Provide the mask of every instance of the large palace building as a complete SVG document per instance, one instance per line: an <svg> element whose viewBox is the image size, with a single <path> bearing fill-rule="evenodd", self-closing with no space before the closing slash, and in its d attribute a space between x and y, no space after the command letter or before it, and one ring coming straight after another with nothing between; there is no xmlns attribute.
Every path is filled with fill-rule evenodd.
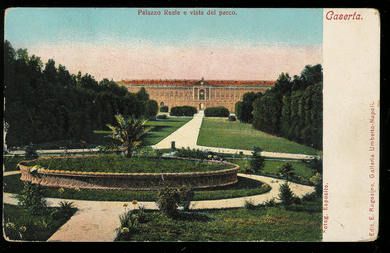
<svg viewBox="0 0 390 253"><path fill-rule="evenodd" d="M234 112L235 103L242 100L243 94L250 92L262 92L274 86L275 81L254 80L252 81L244 80L204 80L203 78L200 80L123 80L117 83L128 88L129 92L138 92L143 86L150 96L150 99L156 100L160 106L168 106L169 109L175 106L180 106L187 105L196 107L198 110L202 110L208 107L223 106L229 109L230 112Z"/></svg>

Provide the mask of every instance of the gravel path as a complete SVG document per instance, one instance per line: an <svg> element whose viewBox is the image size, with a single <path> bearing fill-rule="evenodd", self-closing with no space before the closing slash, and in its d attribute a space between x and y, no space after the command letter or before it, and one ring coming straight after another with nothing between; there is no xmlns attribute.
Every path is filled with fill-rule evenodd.
<svg viewBox="0 0 390 253"><path fill-rule="evenodd" d="M128 205L127 210L137 208L141 204L145 209L154 210L158 210L156 203L150 201L144 202L140 202L135 206L128 202L116 201L94 201L51 198L46 198L49 207L58 206L61 201L68 201L73 202L78 209L74 216L50 237L48 241L80 241L84 242L109 241L113 241L116 235L115 230L119 225L119 215L125 211L124 204ZM254 204L261 204L273 198L278 202L277 198L279 191L279 185L285 182L284 180L276 179L269 177L254 175L238 174L239 176L254 179L268 184L272 187L269 192L259 195L244 197L216 200L191 201L190 209L194 210L207 209L221 209L243 207L246 201L250 201ZM295 195L301 197L306 194L314 192L314 187L289 182L290 186ZM3 193L3 203L17 205L16 194ZM10 171L7 175L13 175Z"/></svg>

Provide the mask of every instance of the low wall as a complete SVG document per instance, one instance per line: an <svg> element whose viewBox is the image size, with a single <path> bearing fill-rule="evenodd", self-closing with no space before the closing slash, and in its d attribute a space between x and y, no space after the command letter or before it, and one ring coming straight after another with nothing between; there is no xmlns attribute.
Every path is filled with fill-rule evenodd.
<svg viewBox="0 0 390 253"><path fill-rule="evenodd" d="M54 187L89 189L122 189L145 190L158 189L166 186L177 187L184 186L189 186L195 189L229 185L237 182L237 173L239 169L238 165L226 162L221 162L227 165L234 166L234 168L204 172L167 173L115 173L65 171L41 169L36 170L32 170L33 166L26 166L23 161L18 164L21 172L21 180L45 186ZM196 159L187 159L191 161ZM61 159L59 158L51 158L54 159ZM216 161L210 161L216 163Z"/></svg>

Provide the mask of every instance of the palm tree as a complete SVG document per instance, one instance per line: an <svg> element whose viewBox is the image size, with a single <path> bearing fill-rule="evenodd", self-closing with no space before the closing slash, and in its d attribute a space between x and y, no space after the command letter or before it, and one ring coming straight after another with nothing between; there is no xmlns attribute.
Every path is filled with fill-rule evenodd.
<svg viewBox="0 0 390 253"><path fill-rule="evenodd" d="M283 177L284 176L286 179L287 182L291 176L292 177L295 173L294 174L294 169L292 165L289 163L287 163L283 165L279 170Z"/></svg>
<svg viewBox="0 0 390 253"><path fill-rule="evenodd" d="M130 158L134 149L142 143L141 139L143 135L147 132L144 125L147 120L141 119L137 119L133 117L125 118L120 114L115 116L116 126L109 124L106 125L112 130L111 138L120 142L122 146L123 151L126 157Z"/></svg>

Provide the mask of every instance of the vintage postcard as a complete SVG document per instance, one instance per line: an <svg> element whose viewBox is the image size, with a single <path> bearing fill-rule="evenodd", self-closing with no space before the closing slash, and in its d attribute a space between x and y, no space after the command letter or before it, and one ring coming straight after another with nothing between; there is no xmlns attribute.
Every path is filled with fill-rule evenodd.
<svg viewBox="0 0 390 253"><path fill-rule="evenodd" d="M377 239L379 219L379 138L380 14L376 9L262 8L8 8L4 16L4 46L3 237L9 242L46 241L52 242L193 241L319 242L324 241L372 241Z"/></svg>

